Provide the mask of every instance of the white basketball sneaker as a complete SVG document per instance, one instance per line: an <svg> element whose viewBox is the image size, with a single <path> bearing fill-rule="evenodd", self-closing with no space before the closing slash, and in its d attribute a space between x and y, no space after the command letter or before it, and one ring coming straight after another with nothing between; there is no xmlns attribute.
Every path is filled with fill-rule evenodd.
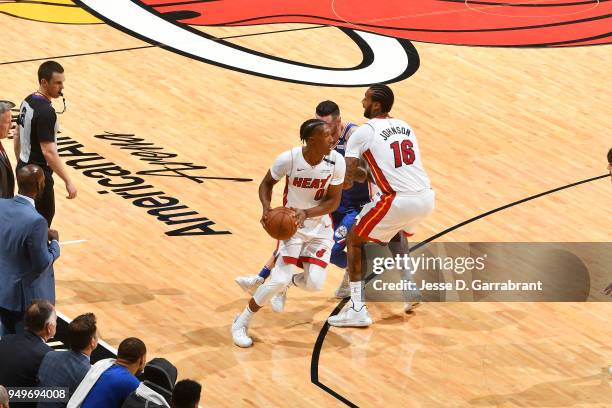
<svg viewBox="0 0 612 408"><path fill-rule="evenodd" d="M257 288L264 282L263 278L257 275L251 275L245 276L235 278L235 282L246 292L253 295Z"/></svg>
<svg viewBox="0 0 612 408"><path fill-rule="evenodd" d="M421 305L422 297L422 293L418 290L407 290L403 292L404 300L404 310L406 314L410 312Z"/></svg>
<svg viewBox="0 0 612 408"><path fill-rule="evenodd" d="M285 304L287 293L288 287L286 287L283 291L273 296L270 301L271 307L273 311L278 313L283 312Z"/></svg>
<svg viewBox="0 0 612 408"><path fill-rule="evenodd" d="M248 336L247 332L248 328L248 324L244 323L243 319L240 319L240 315L237 315L234 320L231 327L231 331L234 344L239 347L244 348L251 347L253 343L252 339Z"/></svg>
<svg viewBox="0 0 612 408"><path fill-rule="evenodd" d="M350 305L337 314L328 318L328 322L331 326L340 327L366 327L372 325L372 320L368 312L365 303L359 311L355 310L352 301L351 301Z"/></svg>
<svg viewBox="0 0 612 408"><path fill-rule="evenodd" d="M349 276L348 271L345 270L343 279L342 281L336 290L334 294L336 298L345 298L350 296L350 287Z"/></svg>
<svg viewBox="0 0 612 408"><path fill-rule="evenodd" d="M404 309L405 313L409 313L421 305L421 303L417 301L412 301L414 302L405 302L404 307Z"/></svg>

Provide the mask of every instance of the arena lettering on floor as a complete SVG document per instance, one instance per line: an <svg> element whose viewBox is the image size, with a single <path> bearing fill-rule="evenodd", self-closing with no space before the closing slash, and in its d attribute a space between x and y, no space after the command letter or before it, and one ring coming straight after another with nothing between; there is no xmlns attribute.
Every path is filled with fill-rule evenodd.
<svg viewBox="0 0 612 408"><path fill-rule="evenodd" d="M86 177L95 179L99 185L108 189L99 191L100 194L106 194L110 191L131 202L134 206L146 209L147 213L165 224L180 227L164 233L170 236L217 235L231 234L230 231L212 229L215 222L184 205L180 204L180 200L170 196L149 184L142 178L103 157L97 153L84 151L84 145L73 139L63 135L57 137L58 152L60 157L67 158L66 165L82 172Z"/></svg>
<svg viewBox="0 0 612 408"><path fill-rule="evenodd" d="M104 134L100 134L93 136L99 139L112 141L111 145L117 146L121 149L127 150L131 150L130 154L137 157L141 160L155 166L162 166L162 168L151 170L143 170L135 174L144 175L175 177L183 177L198 183L203 183L204 179L213 180L221 180L239 182L247 182L253 180L249 178L217 177L186 174L189 171L202 170L208 167L188 162L168 160L178 157L178 154L164 151L164 148L156 146L140 137L136 137L135 134L124 134L120 133L104 132Z"/></svg>

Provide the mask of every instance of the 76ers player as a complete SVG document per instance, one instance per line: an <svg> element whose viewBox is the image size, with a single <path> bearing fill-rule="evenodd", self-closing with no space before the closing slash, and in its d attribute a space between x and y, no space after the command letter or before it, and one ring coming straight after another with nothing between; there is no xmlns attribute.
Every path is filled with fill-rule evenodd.
<svg viewBox="0 0 612 408"><path fill-rule="evenodd" d="M368 89L362 102L364 109L364 116L370 120L355 131L349 140L346 152L347 175L344 186L351 186L360 157L365 159L380 192L372 201L364 206L359 215L357 223L349 233L347 246L351 293L351 301L343 311L327 320L331 326L369 326L372 322L362 297L362 269L361 258L362 244L368 241L379 242L388 242L399 233L412 234L417 225L433 211L435 196L422 163L418 144L414 132L406 122L388 115L393 105L394 97L392 90L387 85L375 84Z"/></svg>
<svg viewBox="0 0 612 408"><path fill-rule="evenodd" d="M370 190L365 166L358 166L355 171L352 187L343 190L340 205L332 215L334 230L334 243L331 256L331 263L343 269L347 268L346 240L348 233L356 222L356 218L364 205L370 201ZM342 122L338 105L334 101L327 100L320 103L316 108L316 117L325 121L332 129L332 133L339 135L338 141L335 150L343 156L349 139L358 126L350 122ZM350 295L348 271L346 271L342 282L335 293L336 297L343 298Z"/></svg>
<svg viewBox="0 0 612 408"><path fill-rule="evenodd" d="M264 224L271 205L272 188L280 179L285 178L286 184L284 205L295 209L296 223L299 227L295 235L287 240L279 241L278 258L269 280L257 288L244 311L235 318L231 328L234 344L240 347L251 347L252 340L247 333L249 322L253 315L276 294L286 289L288 285L293 284L306 290L317 291L321 289L326 277L326 267L329 261L333 244L333 233L332 224L329 214L338 207L344 182L345 164L343 157L332 149L334 144L330 129L323 120L309 119L300 127L300 137L305 146L294 148L279 155L259 186L259 196L263 209L262 220ZM301 266L305 271L294 275L293 265Z"/></svg>

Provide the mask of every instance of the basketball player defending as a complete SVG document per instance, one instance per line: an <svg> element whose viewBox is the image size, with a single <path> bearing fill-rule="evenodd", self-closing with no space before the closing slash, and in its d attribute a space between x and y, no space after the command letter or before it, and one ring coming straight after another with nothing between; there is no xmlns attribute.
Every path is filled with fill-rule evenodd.
<svg viewBox="0 0 612 408"><path fill-rule="evenodd" d="M370 120L356 130L349 140L346 152L347 175L344 187L351 186L359 158L365 159L380 192L360 212L357 223L349 233L347 243L351 296L351 300L344 310L328 319L330 325L339 327L350 326L369 326L372 322L362 295L363 281L361 259L362 244L368 241L381 243L388 242L400 232L409 236L413 233L417 225L433 211L435 198L429 179L422 165L418 144L414 132L406 122L389 116L394 100L393 92L387 85L377 84L368 89L362 102L364 109L364 116Z"/></svg>
<svg viewBox="0 0 612 408"><path fill-rule="evenodd" d="M285 178L286 184L284 206L294 208L296 223L299 227L295 235L287 240L279 241L278 258L268 281L258 287L243 312L236 317L231 328L234 344L240 347L251 347L252 341L247 332L251 317L276 294L285 290L290 283L309 291L319 291L323 286L326 276L326 267L329 261L333 244L333 232L330 214L339 206L345 172L345 163L343 157L333 149L334 144L330 129L323 120L309 119L300 127L300 137L305 146L294 148L279 155L259 186L259 196L263 209L261 223L265 224L270 207L273 187L280 179ZM293 265L303 267L304 271L294 275Z"/></svg>
<svg viewBox="0 0 612 408"><path fill-rule="evenodd" d="M348 232L352 228L361 209L370 199L370 189L367 180L367 173L364 166L358 166L353 184L350 189L343 190L339 207L332 215L334 234L334 244L332 248L330 262L343 270L347 268L346 239ZM335 102L327 100L318 104L315 111L317 119L321 119L328 124L334 138L335 150L344 156L347 141L352 133L357 129L357 125L350 122L343 122L340 113L340 108ZM248 293L253 294L257 287L262 284L269 275L276 261L276 251L269 259L258 275L242 276L235 278L235 282ZM348 271L345 271L343 280L335 292L335 296L339 298L349 297L350 293ZM284 309L285 293L272 297L271 304L274 311L279 312Z"/></svg>

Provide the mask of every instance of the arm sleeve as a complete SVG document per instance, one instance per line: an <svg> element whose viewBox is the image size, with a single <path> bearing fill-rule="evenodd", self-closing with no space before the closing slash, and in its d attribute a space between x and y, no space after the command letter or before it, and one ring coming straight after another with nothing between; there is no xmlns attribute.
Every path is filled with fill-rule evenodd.
<svg viewBox="0 0 612 408"><path fill-rule="evenodd" d="M38 114L35 127L35 131L38 137L39 142L55 142L55 127L57 116L53 108L49 107L49 109L44 109Z"/></svg>
<svg viewBox="0 0 612 408"><path fill-rule="evenodd" d="M30 234L27 240L28 251L29 251L32 264L32 272L37 276L42 273L59 257L60 251L59 245L54 241L50 246L47 242L48 224L44 218L40 217L36 221Z"/></svg>
<svg viewBox="0 0 612 408"><path fill-rule="evenodd" d="M374 129L368 124L364 124L357 129L350 137L348 141L345 156L346 157L360 158L363 153L366 149L367 143L374 134Z"/></svg>
<svg viewBox="0 0 612 408"><path fill-rule="evenodd" d="M343 183L345 178L346 166L344 158L342 156L338 155L335 166L334 167L334 173L330 183L330 185L338 185Z"/></svg>
<svg viewBox="0 0 612 408"><path fill-rule="evenodd" d="M275 160L272 165L270 169L270 173L273 178L278 181L286 175L290 174L292 165L292 156L291 151L287 151L280 154Z"/></svg>

